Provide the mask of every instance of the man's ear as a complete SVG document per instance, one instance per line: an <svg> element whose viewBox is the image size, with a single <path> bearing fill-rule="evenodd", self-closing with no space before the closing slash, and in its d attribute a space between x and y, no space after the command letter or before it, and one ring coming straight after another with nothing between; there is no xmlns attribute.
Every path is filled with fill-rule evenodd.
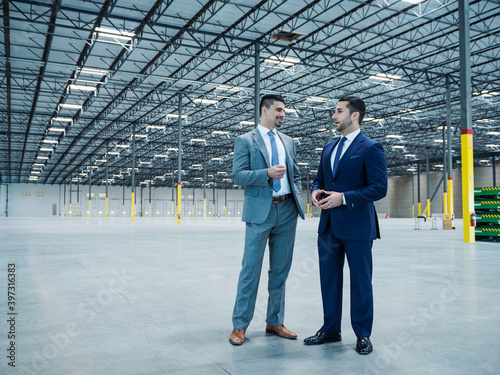
<svg viewBox="0 0 500 375"><path fill-rule="evenodd" d="M357 112L353 112L351 115L353 116L353 119L355 119L359 121L359 119L360 113L356 111Z"/></svg>

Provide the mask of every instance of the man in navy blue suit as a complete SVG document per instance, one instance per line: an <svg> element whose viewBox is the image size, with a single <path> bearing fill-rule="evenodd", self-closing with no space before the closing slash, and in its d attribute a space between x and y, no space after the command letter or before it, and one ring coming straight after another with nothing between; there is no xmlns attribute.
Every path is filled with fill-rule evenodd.
<svg viewBox="0 0 500 375"><path fill-rule="evenodd" d="M338 102L333 119L337 130L341 133L342 137L325 145L323 149L317 175L312 187L312 203L322 210L318 232L318 248L320 268L320 279L323 304L324 324L316 334L303 340L306 345L323 344L327 342L341 341L342 294L344 260L347 256L350 274L351 307L350 311L352 327L357 337L356 351L360 354L370 354L373 349L370 339L373 321L372 264L372 241L380 237L378 222L373 202L385 197L387 190L387 170L386 161L382 145L366 137L360 130L360 125L365 113L365 103L358 97L342 97Z"/></svg>

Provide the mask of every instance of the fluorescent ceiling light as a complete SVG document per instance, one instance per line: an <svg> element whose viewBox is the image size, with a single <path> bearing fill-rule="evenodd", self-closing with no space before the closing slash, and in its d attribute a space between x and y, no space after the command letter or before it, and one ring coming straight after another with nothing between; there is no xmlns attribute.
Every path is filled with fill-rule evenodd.
<svg viewBox="0 0 500 375"><path fill-rule="evenodd" d="M413 4L417 4L423 1L424 0L403 0L401 1Z"/></svg>
<svg viewBox="0 0 500 375"><path fill-rule="evenodd" d="M296 58L288 57L284 57L270 56L269 58L264 60L264 62L278 64L284 66L292 66L296 64L300 63L300 59Z"/></svg>
<svg viewBox="0 0 500 375"><path fill-rule="evenodd" d="M412 171L410 172L418 171L414 168L408 168L407 171Z"/></svg>
<svg viewBox="0 0 500 375"><path fill-rule="evenodd" d="M44 160L48 160L49 158L48 157L38 156L37 155L36 159Z"/></svg>
<svg viewBox="0 0 500 375"><path fill-rule="evenodd" d="M439 143L443 143L444 142L443 139L436 139L432 141L435 141L433 142Z"/></svg>
<svg viewBox="0 0 500 375"><path fill-rule="evenodd" d="M328 99L326 98L311 96L313 97L306 98L307 101L317 102L324 103L328 101Z"/></svg>
<svg viewBox="0 0 500 375"><path fill-rule="evenodd" d="M115 145L115 147L124 148L129 148L130 146L131 145L122 144L119 144Z"/></svg>
<svg viewBox="0 0 500 375"><path fill-rule="evenodd" d="M99 162L103 162L103 163L108 161L105 159L97 159L94 161Z"/></svg>
<svg viewBox="0 0 500 375"><path fill-rule="evenodd" d="M57 144L58 142L57 140L45 139L43 139L42 142L45 143Z"/></svg>
<svg viewBox="0 0 500 375"><path fill-rule="evenodd" d="M489 163L489 160L480 160L480 162L487 163Z"/></svg>
<svg viewBox="0 0 500 375"><path fill-rule="evenodd" d="M34 166L43 166L44 168L45 164L37 163L33 163Z"/></svg>
<svg viewBox="0 0 500 375"><path fill-rule="evenodd" d="M406 157L416 157L416 155L414 154L405 154Z"/></svg>
<svg viewBox="0 0 500 375"><path fill-rule="evenodd" d="M120 153L116 151L108 151L107 154L112 155L119 155Z"/></svg>
<svg viewBox="0 0 500 375"><path fill-rule="evenodd" d="M38 150L48 152L52 152L53 150L53 148L48 148L42 147Z"/></svg>
<svg viewBox="0 0 500 375"><path fill-rule="evenodd" d="M194 138L189 141L193 142L205 142L205 139Z"/></svg>
<svg viewBox="0 0 500 375"><path fill-rule="evenodd" d="M52 119L53 121L64 122L72 122L73 120L72 118L62 117L53 117Z"/></svg>
<svg viewBox="0 0 500 375"><path fill-rule="evenodd" d="M139 134L131 134L131 139L132 137L139 138L147 138L147 135Z"/></svg>
<svg viewBox="0 0 500 375"><path fill-rule="evenodd" d="M439 168L441 168L445 166L441 164L437 164L435 165L434 166L434 167Z"/></svg>
<svg viewBox="0 0 500 375"><path fill-rule="evenodd" d="M75 104L61 103L63 104L59 104L59 108L70 109L80 109L84 106Z"/></svg>
<svg viewBox="0 0 500 375"><path fill-rule="evenodd" d="M500 132L495 131L491 131L486 133L489 135L500 135Z"/></svg>
<svg viewBox="0 0 500 375"><path fill-rule="evenodd" d="M167 155L159 154L155 154L154 157L159 158L165 158L169 157Z"/></svg>
<svg viewBox="0 0 500 375"><path fill-rule="evenodd" d="M324 149L322 147L318 147L314 149L317 151L321 151Z"/></svg>
<svg viewBox="0 0 500 375"><path fill-rule="evenodd" d="M81 85L71 84L70 83L69 88L72 89L83 91L95 91L96 89L96 87Z"/></svg>
<svg viewBox="0 0 500 375"><path fill-rule="evenodd" d="M41 172L39 171L32 171L29 173L34 174L41 174Z"/></svg>
<svg viewBox="0 0 500 375"><path fill-rule="evenodd" d="M167 151L178 151L178 148L171 147L170 149L169 147Z"/></svg>
<svg viewBox="0 0 500 375"><path fill-rule="evenodd" d="M106 70L97 69L85 68L81 68L80 71L82 73L89 74L104 75L108 74L108 71Z"/></svg>
<svg viewBox="0 0 500 375"><path fill-rule="evenodd" d="M145 161L140 161L139 164L147 165L151 164L151 162Z"/></svg>
<svg viewBox="0 0 500 375"><path fill-rule="evenodd" d="M129 40L136 35L132 32L123 31L115 29L106 28L100 27L96 27L96 31L100 33L101 36L106 36L121 39Z"/></svg>
<svg viewBox="0 0 500 375"><path fill-rule="evenodd" d="M167 127L163 126L153 125L147 125L146 128L146 130L150 129L163 130Z"/></svg>
<svg viewBox="0 0 500 375"><path fill-rule="evenodd" d="M240 124L243 125L255 125L255 122L253 121L249 121L243 120L245 121L240 121Z"/></svg>
<svg viewBox="0 0 500 375"><path fill-rule="evenodd" d="M297 111L297 109L289 108L285 108L285 112L288 113L296 113Z"/></svg>
<svg viewBox="0 0 500 375"><path fill-rule="evenodd" d="M211 160L216 161L222 161L222 158L218 157L214 157L212 158L211 159Z"/></svg>
<svg viewBox="0 0 500 375"><path fill-rule="evenodd" d="M221 85L217 87L218 90L238 92L239 91L241 91L241 88L237 87L228 86L224 85Z"/></svg>
<svg viewBox="0 0 500 375"><path fill-rule="evenodd" d="M63 128L55 128L52 127L48 128L48 131L61 132L65 132L65 129Z"/></svg>
<svg viewBox="0 0 500 375"><path fill-rule="evenodd" d="M396 135L390 134L385 136L388 138L395 138L399 139L404 137L401 135Z"/></svg>
<svg viewBox="0 0 500 375"><path fill-rule="evenodd" d="M319 129L318 131L323 132L329 130L326 128L321 128L323 129Z"/></svg>
<svg viewBox="0 0 500 375"><path fill-rule="evenodd" d="M405 147L402 145L395 145L391 147L394 149L402 149Z"/></svg>
<svg viewBox="0 0 500 375"><path fill-rule="evenodd" d="M208 105L212 105L217 104L217 100L205 99L199 98L195 98L197 99L192 100L196 103Z"/></svg>
<svg viewBox="0 0 500 375"><path fill-rule="evenodd" d="M401 79L401 77L400 76L392 75L382 73L378 73L375 75L373 75L368 78L378 80L384 81L391 82L389 81Z"/></svg>
<svg viewBox="0 0 500 375"><path fill-rule="evenodd" d="M305 166L307 166L309 164L304 162L299 162L298 165Z"/></svg>
<svg viewBox="0 0 500 375"><path fill-rule="evenodd" d="M491 147L492 148L497 147L500 145L494 144L487 144L486 147Z"/></svg>
<svg viewBox="0 0 500 375"><path fill-rule="evenodd" d="M180 116L177 114L168 114L167 113L166 118L177 118ZM187 118L187 115L182 115L181 118Z"/></svg>
<svg viewBox="0 0 500 375"><path fill-rule="evenodd" d="M211 133L213 134L222 135L226 135L230 132L226 131L222 131L216 130Z"/></svg>

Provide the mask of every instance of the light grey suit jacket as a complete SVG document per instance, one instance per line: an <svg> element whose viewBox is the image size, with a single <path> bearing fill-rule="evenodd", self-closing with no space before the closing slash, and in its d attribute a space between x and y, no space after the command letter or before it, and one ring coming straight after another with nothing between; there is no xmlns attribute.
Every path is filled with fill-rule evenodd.
<svg viewBox="0 0 500 375"><path fill-rule="evenodd" d="M263 139L257 128L236 138L235 142L233 160L233 180L235 184L245 187L242 221L257 224L263 223L266 219L269 213L271 207L273 190L272 181L267 175L267 169L271 167L267 149ZM296 158L295 148L295 144L292 138L280 132L277 132L284 146L286 154L287 174L292 194L293 194L299 215L304 219L304 213L302 193L300 174Z"/></svg>

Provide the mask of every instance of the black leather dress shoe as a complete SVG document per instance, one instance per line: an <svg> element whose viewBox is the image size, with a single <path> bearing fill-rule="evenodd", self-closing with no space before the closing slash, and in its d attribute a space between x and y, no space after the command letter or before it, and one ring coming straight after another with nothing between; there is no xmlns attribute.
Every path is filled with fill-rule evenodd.
<svg viewBox="0 0 500 375"><path fill-rule="evenodd" d="M340 333L327 333L320 330L313 336L311 336L304 339L304 344L307 345L316 345L323 344L329 342L337 342L342 340L341 335Z"/></svg>
<svg viewBox="0 0 500 375"><path fill-rule="evenodd" d="M368 337L358 337L357 341L356 350L358 353L364 355L369 354L373 351L373 347Z"/></svg>

